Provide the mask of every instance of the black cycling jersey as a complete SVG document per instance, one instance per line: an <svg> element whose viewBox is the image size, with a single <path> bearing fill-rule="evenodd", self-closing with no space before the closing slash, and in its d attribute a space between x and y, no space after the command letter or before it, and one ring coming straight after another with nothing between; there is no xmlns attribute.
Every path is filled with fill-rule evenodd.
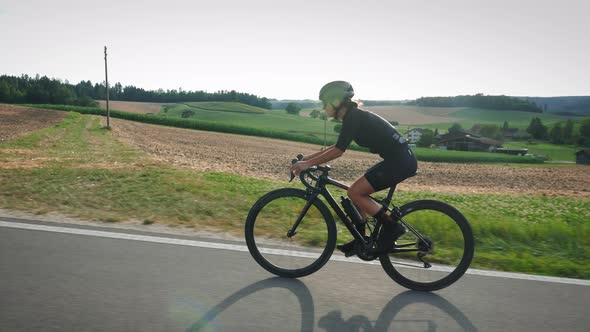
<svg viewBox="0 0 590 332"><path fill-rule="evenodd" d="M336 147L342 151L346 150L353 139L359 146L369 148L370 152L379 154L384 159L394 158L401 152L406 152L408 149L406 141L402 135L388 121L377 115L371 112L359 109L352 109L347 111L343 119L343 125L337 142Z"/></svg>

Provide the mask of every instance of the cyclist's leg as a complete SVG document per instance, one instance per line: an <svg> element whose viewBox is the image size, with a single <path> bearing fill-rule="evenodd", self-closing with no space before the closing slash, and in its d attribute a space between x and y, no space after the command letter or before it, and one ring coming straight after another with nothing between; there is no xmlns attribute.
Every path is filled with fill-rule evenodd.
<svg viewBox="0 0 590 332"><path fill-rule="evenodd" d="M375 189L365 176L362 176L353 183L348 190L347 195L352 201L355 205L363 217L363 222L367 214L373 216L380 210L381 206L368 197L375 192Z"/></svg>
<svg viewBox="0 0 590 332"><path fill-rule="evenodd" d="M369 195L373 193L374 189L364 176L356 180L349 189L347 194L361 215L363 224L355 226L361 235L365 235L366 230L365 228L366 216L367 214L374 215L370 213L379 208L379 205L370 199ZM346 257L354 255L355 239L347 243L337 246L338 249L345 253Z"/></svg>
<svg viewBox="0 0 590 332"><path fill-rule="evenodd" d="M387 213L385 208L368 197L376 191L365 175L356 181L348 190L348 195L358 209L374 217L382 223L382 230L379 236L375 253L383 253L391 250L397 238L403 234L406 230L401 224L394 221ZM338 248L345 253L347 257L353 253L354 241ZM383 189L384 184L378 184L376 188ZM371 178L371 172L368 172L369 178Z"/></svg>
<svg viewBox="0 0 590 332"><path fill-rule="evenodd" d="M396 159L389 159L379 163L367 171L364 177L368 185L372 187L374 191L379 191L390 187L402 181L407 170L402 160ZM386 213L387 209L373 201L367 195L366 199L373 203L372 209L366 211L382 223L382 229L379 236L376 250L376 254L388 252L392 249L396 239L407 231L405 227L393 219Z"/></svg>

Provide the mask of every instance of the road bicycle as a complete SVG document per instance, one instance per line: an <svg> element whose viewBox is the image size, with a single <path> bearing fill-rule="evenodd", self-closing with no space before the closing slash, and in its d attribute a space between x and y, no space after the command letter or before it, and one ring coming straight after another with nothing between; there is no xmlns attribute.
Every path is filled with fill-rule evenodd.
<svg viewBox="0 0 590 332"><path fill-rule="evenodd" d="M260 198L251 208L245 221L245 237L249 251L257 263L269 272L282 277L297 278L314 273L326 264L334 252L338 236L344 236L346 232L336 227L335 217L340 219L355 241L356 256L363 261L372 261L378 259L385 272L395 281L406 288L422 291L432 291L442 289L456 282L468 269L474 254L474 239L472 230L466 218L455 208L443 202L432 200L419 200L410 202L399 207L391 203L396 186L391 187L385 199L370 198L386 208L394 220L403 224L409 230L396 241L391 252L378 255L373 254L382 224L374 218L366 218L366 235L361 235L355 226L361 221L360 215L350 200L342 195L340 206L326 186L331 185L347 191L348 186L329 177L330 165L310 167L299 175L305 189L284 188L271 191ZM304 158L301 154L293 162ZM333 209L334 215L325 202Z"/></svg>

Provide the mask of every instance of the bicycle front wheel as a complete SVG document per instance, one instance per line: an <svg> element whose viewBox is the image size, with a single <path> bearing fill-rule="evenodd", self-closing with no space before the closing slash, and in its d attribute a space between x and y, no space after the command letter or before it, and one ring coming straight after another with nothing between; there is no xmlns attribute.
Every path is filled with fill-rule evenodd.
<svg viewBox="0 0 590 332"><path fill-rule="evenodd" d="M334 220L327 206L317 197L311 199L309 194L304 190L292 188L286 188L273 191L260 198L251 209L246 220L245 229L246 243L251 254L258 264L268 271L278 276L294 278L308 275L318 270L328 261L334 250L336 243L336 228ZM289 236L289 231L295 226L297 219L301 219L293 236Z"/></svg>
<svg viewBox="0 0 590 332"><path fill-rule="evenodd" d="M466 271L472 260L474 252L474 239L471 227L464 216L457 210L451 206L442 202L430 200L424 200L408 203L400 208L402 220L407 224L408 228L413 228L420 236L416 235L411 229L396 241L396 248L393 253L383 255L379 257L382 266L388 275L399 284L409 289L423 291L433 291L449 286L458 280Z"/></svg>

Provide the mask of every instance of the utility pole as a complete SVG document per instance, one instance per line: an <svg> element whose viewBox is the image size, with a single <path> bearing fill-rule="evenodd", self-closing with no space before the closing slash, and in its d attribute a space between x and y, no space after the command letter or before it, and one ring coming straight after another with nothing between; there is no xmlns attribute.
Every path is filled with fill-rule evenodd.
<svg viewBox="0 0 590 332"><path fill-rule="evenodd" d="M107 61L107 48L108 47L104 46L104 52L105 68L105 72L106 92L106 99L107 119L107 128L110 129L110 119L109 100L109 87L108 80Z"/></svg>
<svg viewBox="0 0 590 332"><path fill-rule="evenodd" d="M324 146L322 150L326 148L326 137L327 121L327 115L326 118L324 120Z"/></svg>

